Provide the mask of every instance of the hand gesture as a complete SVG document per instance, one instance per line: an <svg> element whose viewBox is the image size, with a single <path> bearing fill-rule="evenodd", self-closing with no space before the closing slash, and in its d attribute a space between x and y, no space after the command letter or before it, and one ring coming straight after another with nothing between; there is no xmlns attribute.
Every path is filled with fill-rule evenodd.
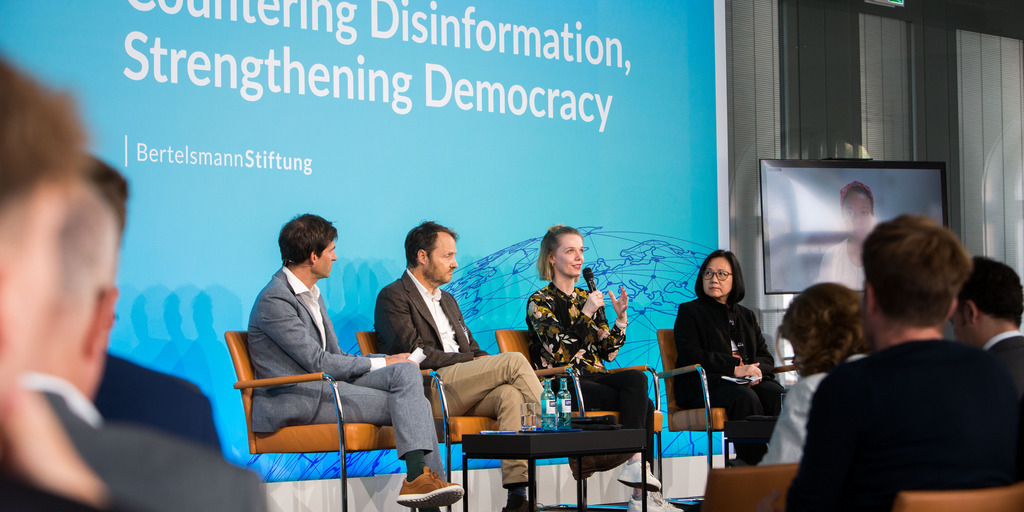
<svg viewBox="0 0 1024 512"><path fill-rule="evenodd" d="M390 365L398 363L407 363L414 364L419 368L419 364L414 361L409 359L410 353L398 353L400 354L389 355L385 356L386 365Z"/></svg>
<svg viewBox="0 0 1024 512"><path fill-rule="evenodd" d="M615 311L617 320L621 320L623 323L627 323L627 310L629 299L628 294L623 285L620 289L620 293L617 299L610 289L608 292L608 296L612 303L614 311Z"/></svg>
<svg viewBox="0 0 1024 512"><path fill-rule="evenodd" d="M582 313L590 318L594 318L595 313L600 309L605 308L604 294L598 290L595 290L589 294L587 300L583 306Z"/></svg>

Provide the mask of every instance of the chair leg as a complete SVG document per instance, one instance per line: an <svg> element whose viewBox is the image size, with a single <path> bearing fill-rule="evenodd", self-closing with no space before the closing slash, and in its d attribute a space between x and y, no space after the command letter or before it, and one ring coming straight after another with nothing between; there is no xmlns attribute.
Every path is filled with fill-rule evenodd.
<svg viewBox="0 0 1024 512"><path fill-rule="evenodd" d="M328 381L331 387L334 396L338 429L339 441L339 467L341 491L341 508L342 512L347 512L348 499L347 486L347 471L346 452L342 408L336 383L331 376L324 374L323 379Z"/></svg>

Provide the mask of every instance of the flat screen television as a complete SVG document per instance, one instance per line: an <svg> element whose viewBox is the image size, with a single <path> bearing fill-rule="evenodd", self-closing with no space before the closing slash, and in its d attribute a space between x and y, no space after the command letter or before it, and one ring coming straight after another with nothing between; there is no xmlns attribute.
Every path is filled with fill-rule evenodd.
<svg viewBox="0 0 1024 512"><path fill-rule="evenodd" d="M760 172L765 294L798 293L812 284L829 281L842 283L855 290L863 290L863 272L859 257L860 243L874 225L904 214L918 214L932 218L943 225L947 225L945 166L944 162L911 162L860 160L786 160L764 159L760 161Z"/></svg>

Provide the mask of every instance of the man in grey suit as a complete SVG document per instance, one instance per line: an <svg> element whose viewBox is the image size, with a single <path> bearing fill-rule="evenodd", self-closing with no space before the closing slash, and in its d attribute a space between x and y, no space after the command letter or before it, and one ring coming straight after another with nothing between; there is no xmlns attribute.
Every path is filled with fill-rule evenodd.
<svg viewBox="0 0 1024 512"><path fill-rule="evenodd" d="M975 256L973 260L974 266L972 274L959 293L957 308L951 320L956 337L959 341L987 350L1004 362L1009 369L1017 389L1019 398L1024 396L1024 336L1020 330L1021 320L1024 309L1024 293L1019 276L1012 268L1000 262L988 258Z"/></svg>
<svg viewBox="0 0 1024 512"><path fill-rule="evenodd" d="M108 487L111 504L116 508L158 512L195 511L257 511L265 509L265 496L258 475L226 463L218 453L183 440L133 425L105 422L92 403L103 371L118 292L115 286L119 232L112 209L94 188L81 190L69 199L57 246L58 264L54 270L60 286L60 293L53 301L45 338L31 372L22 377L23 386L44 393L85 462Z"/></svg>
<svg viewBox="0 0 1024 512"><path fill-rule="evenodd" d="M445 483L432 469L443 470L437 451L437 439L429 402L424 394L423 381L418 364L408 359L409 353L381 356L361 357L342 352L316 282L330 275L335 255L337 231L331 223L316 215L307 214L296 217L282 227L279 238L283 266L260 293L251 311L248 331L250 355L258 379L325 371L338 381L344 420L394 426L397 451L406 462L408 474L398 498L400 505L420 508L445 506L460 500L464 491L459 485ZM260 432L272 432L285 426L336 422L336 415L333 395L325 382L311 382L255 390L253 401L253 430Z"/></svg>
<svg viewBox="0 0 1024 512"><path fill-rule="evenodd" d="M450 229L433 222L425 222L409 231L405 241L407 269L401 278L382 289L377 298L375 310L375 327L382 349L388 353L400 353L422 348L425 358L421 366L437 370L445 386L450 415L475 415L497 418L500 430L518 430L520 423L519 410L521 402L538 403L542 388L528 360L521 353L505 353L493 356L481 349L466 326L460 309L453 296L438 288L451 280L453 272L458 266L455 259L457 234ZM525 492L527 481L527 465L525 460L502 460L503 485L510 491L503 512L525 512L528 508ZM439 400L435 389L430 393L435 409L439 410Z"/></svg>

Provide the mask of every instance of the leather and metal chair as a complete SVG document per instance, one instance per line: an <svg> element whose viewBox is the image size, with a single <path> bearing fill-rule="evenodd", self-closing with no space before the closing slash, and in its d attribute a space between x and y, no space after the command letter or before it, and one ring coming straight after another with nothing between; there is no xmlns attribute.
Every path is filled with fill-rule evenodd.
<svg viewBox="0 0 1024 512"><path fill-rule="evenodd" d="M348 511L346 452L388 449L395 448L393 427L361 423L344 423L336 382L331 376L323 372L263 379L256 379L248 350L248 333L244 331L226 331L225 338L238 379L233 388L240 390L246 421L250 454L273 453L301 453L338 452L340 459L339 469L340 475L342 512ZM284 427L273 433L253 432L252 427L252 403L253 389L258 388L313 381L326 381L331 387L335 397L337 424L320 424Z"/></svg>
<svg viewBox="0 0 1024 512"><path fill-rule="evenodd" d="M649 366L644 365L610 369L608 370L613 373L628 370L639 370L650 374L654 386L655 402L654 423L653 427L657 443L655 454L655 464L659 479L662 475L661 456L661 437L663 418L661 411L660 394L657 373ZM519 352L530 361L529 345L530 341L528 330L495 330L495 336L500 352ZM535 370L539 378L567 374L573 381L579 411L584 411L584 416L597 416L612 415L619 419L619 411L586 410L584 399L579 384L579 374L575 369L568 367ZM578 411L573 414L579 415Z"/></svg>
<svg viewBox="0 0 1024 512"><path fill-rule="evenodd" d="M773 490L780 490L780 495L775 504L775 510L785 510L785 501L786 493L798 470L799 464L778 465L719 468L714 468L709 471L703 504L701 508L702 512L749 512L755 510L759 502Z"/></svg>
<svg viewBox="0 0 1024 512"><path fill-rule="evenodd" d="M420 370L425 376L429 376L438 390L442 413L442 418L435 418L435 424L439 437L439 441L445 443L446 455L445 463L447 480L451 482L452 464L452 445L462 443L462 435L477 434L484 430L499 430L497 419L483 416L450 416L443 382L436 370ZM358 346L363 355L374 354L378 353L378 338L375 331L358 331L356 335Z"/></svg>
<svg viewBox="0 0 1024 512"><path fill-rule="evenodd" d="M707 467L712 469L713 432L724 430L724 424L728 419L724 408L711 408L706 373L702 365L696 364L676 369L677 353L673 329L659 329L656 333L660 350L664 371L657 375L665 381L666 400L669 419L669 430L675 432L680 431L705 432L707 437ZM701 408L683 409L678 406L674 394L674 376L697 372L698 374L705 406ZM796 370L794 365L777 366L773 370L778 373Z"/></svg>
<svg viewBox="0 0 1024 512"><path fill-rule="evenodd" d="M972 510L990 512L1019 512L1024 510L1024 482L1019 482L1006 486L980 489L960 490L933 490L903 491L898 493L892 508L892 512L959 512Z"/></svg>

